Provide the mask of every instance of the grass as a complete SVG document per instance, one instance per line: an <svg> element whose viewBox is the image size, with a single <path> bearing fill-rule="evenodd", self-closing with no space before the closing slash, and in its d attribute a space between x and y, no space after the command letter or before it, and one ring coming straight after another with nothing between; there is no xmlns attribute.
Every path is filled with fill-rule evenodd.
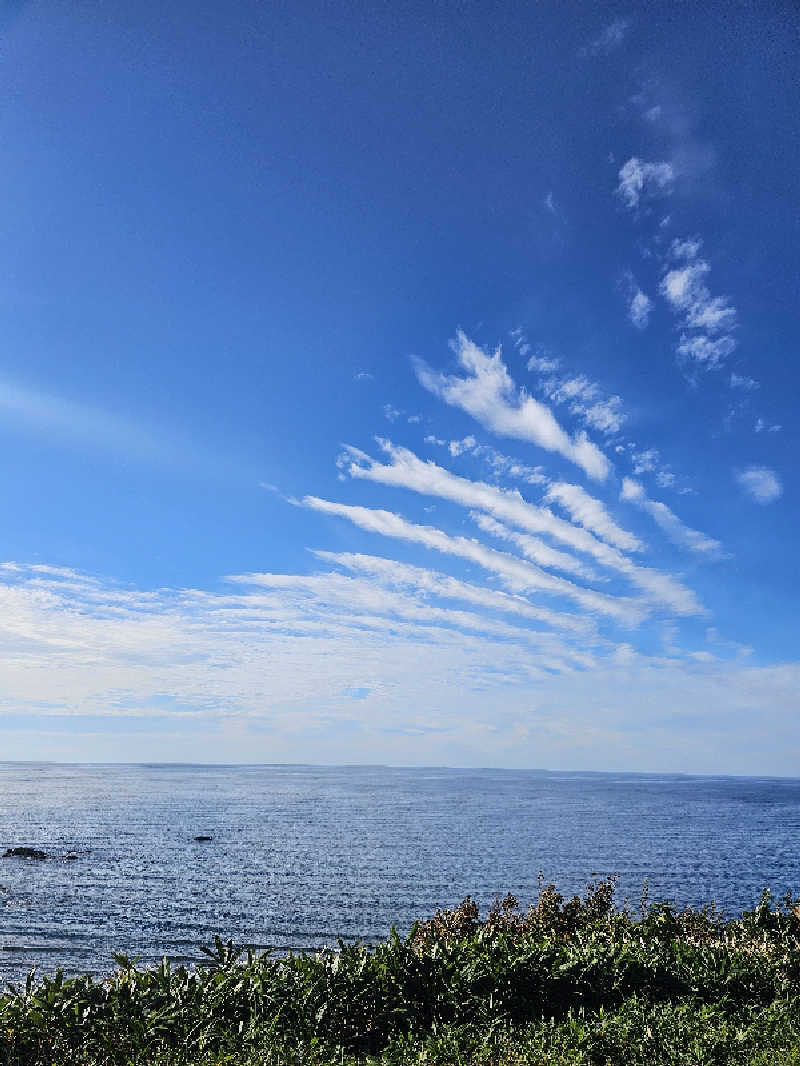
<svg viewBox="0 0 800 1066"><path fill-rule="evenodd" d="M542 889L537 903L524 913L511 896L497 901L484 921L472 899L416 925L407 938L393 934L376 948L340 944L340 950L280 957L242 953L218 939L204 967L144 969L120 954L115 972L104 980L29 977L25 987L0 995L0 1062L5 1066L257 1066L329 1066L360 1063L431 1066L647 1066L731 1064L746 1066L800 1066L800 908L790 896L777 905L766 892L754 910L729 921L713 908L678 911L666 904L643 905L638 916L613 904L614 880L592 883L583 897L564 901L552 885Z"/></svg>

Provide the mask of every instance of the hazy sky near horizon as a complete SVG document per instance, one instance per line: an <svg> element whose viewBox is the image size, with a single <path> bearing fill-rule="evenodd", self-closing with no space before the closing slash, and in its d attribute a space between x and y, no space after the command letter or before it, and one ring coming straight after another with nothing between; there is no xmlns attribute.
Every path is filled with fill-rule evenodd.
<svg viewBox="0 0 800 1066"><path fill-rule="evenodd" d="M46 0L0 4L0 426L3 520L0 530L0 758L128 761L365 762L774 774L800 773L798 369L800 14L795 4L400 3L59 4Z"/></svg>

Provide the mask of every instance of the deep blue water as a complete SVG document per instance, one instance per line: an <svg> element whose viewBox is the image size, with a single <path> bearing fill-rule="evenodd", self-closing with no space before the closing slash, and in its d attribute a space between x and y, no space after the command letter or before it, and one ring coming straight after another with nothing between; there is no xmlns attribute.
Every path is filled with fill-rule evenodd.
<svg viewBox="0 0 800 1066"><path fill-rule="evenodd" d="M524 906L537 899L539 870L565 894L583 891L591 875L619 874L618 902L627 898L638 909L644 877L649 879L650 898L697 906L714 900L732 915L753 906L765 886L778 895L800 892L800 780L521 771L287 766L88 766L0 763L0 852L15 845L37 846L52 856L44 862L0 858L0 979L16 980L35 964L41 971L108 972L115 950L147 960L198 958L198 944L209 944L216 933L241 943L299 948L335 945L337 937L377 940L386 936L393 922L402 933L441 906L453 906L469 893L485 908L497 893L513 892ZM211 843L195 843L197 834L212 835Z"/></svg>

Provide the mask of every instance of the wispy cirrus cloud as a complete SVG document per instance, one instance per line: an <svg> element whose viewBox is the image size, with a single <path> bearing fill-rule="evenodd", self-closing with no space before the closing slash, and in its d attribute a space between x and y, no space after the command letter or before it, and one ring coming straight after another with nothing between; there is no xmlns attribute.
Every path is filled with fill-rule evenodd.
<svg viewBox="0 0 800 1066"><path fill-rule="evenodd" d="M629 317L634 326L641 330L645 329L648 325L650 313L652 309L652 301L642 290L637 288L630 300L629 307Z"/></svg>
<svg viewBox="0 0 800 1066"><path fill-rule="evenodd" d="M657 470L660 460L660 454L658 450L654 448L649 448L638 451L634 450L631 454L631 460L634 466L634 472L638 474L645 473L650 473Z"/></svg>
<svg viewBox="0 0 800 1066"><path fill-rule="evenodd" d="M548 479L541 465L533 467L504 454L489 446L483 445L478 445L473 453L487 464L495 477L505 477L525 482L531 485L543 485L547 483Z"/></svg>
<svg viewBox="0 0 800 1066"><path fill-rule="evenodd" d="M685 238L676 238L671 242L670 251L673 258L681 260L694 260L702 248L703 242L701 236L695 235L694 236Z"/></svg>
<svg viewBox="0 0 800 1066"><path fill-rule="evenodd" d="M554 672L592 666L595 659L586 646L589 631L566 618L565 631L581 633L581 644L574 647L557 634L532 628L527 622L549 614L501 592L471 597L476 608L490 605L506 618L433 604L427 598L436 588L453 599L470 600L470 589L421 571L398 587L397 574L355 564L353 577L330 571L308 575L257 573L233 575L219 593L187 588L144 591L66 571L10 564L0 569L0 670L4 679L0 715L23 707L28 714L126 719L168 718L212 722L265 720L277 734L302 736L333 718L347 717L348 694L356 689L371 696L369 711L380 719L417 700L441 699L454 685L485 686L500 674L523 687ZM417 668L421 645L434 655L422 678Z"/></svg>
<svg viewBox="0 0 800 1066"><path fill-rule="evenodd" d="M344 465L351 477L404 488L425 495L438 497L456 503L469 510L481 510L530 533L547 535L574 550L588 554L604 565L614 566L619 560L618 553L589 532L553 514L548 508L539 506L525 499L518 491L459 476L431 461L423 461L408 449L396 446L387 441L380 441L381 447L391 457L388 464L381 463L357 449L347 447L348 460Z"/></svg>
<svg viewBox="0 0 800 1066"><path fill-rule="evenodd" d="M268 590L287 595L306 608L308 617L316 613L332 624L336 617L341 622L346 619L354 628L381 629L404 622L423 629L444 627L496 637L540 644L543 634L539 631L519 627L509 622L464 609L421 602L402 591L335 572L323 574L304 575L253 572L229 576L226 580L237 585L249 587L252 602L258 600L251 590Z"/></svg>
<svg viewBox="0 0 800 1066"><path fill-rule="evenodd" d="M652 302L645 292L640 288L631 271L627 271L622 275L621 284L628 307L628 316L632 324L639 330L644 330L648 326L652 307Z"/></svg>
<svg viewBox="0 0 800 1066"><path fill-rule="evenodd" d="M470 435L459 440L446 441L429 434L425 439L426 443L446 447L452 457L456 457L466 454L473 455L486 463L496 477L506 477L526 482L533 485L547 485L548 479L542 466L533 467L502 453L490 446L478 443L474 436Z"/></svg>
<svg viewBox="0 0 800 1066"><path fill-rule="evenodd" d="M477 446L477 440L471 435L459 440L451 440L448 445L448 449L451 456L456 457L467 452L473 452Z"/></svg>
<svg viewBox="0 0 800 1066"><path fill-rule="evenodd" d="M624 551L642 552L644 545L637 537L617 524L608 512L603 503L588 493L580 486L562 482L549 484L544 500L556 502L568 512L573 520L605 541Z"/></svg>
<svg viewBox="0 0 800 1066"><path fill-rule="evenodd" d="M17 564L0 569L0 671L3 677L0 718L22 714L44 732L56 716L76 722L57 742L60 754L76 757L99 732L102 719L116 725L105 748L98 739L92 751L111 758L124 738L127 752L144 758L163 737L164 724L180 732L183 754L213 750L218 759L299 761L317 740L322 751L365 761L385 750L385 729L419 737L402 751L404 761L445 763L455 745L473 765L485 765L487 758L529 766L546 750L548 761L597 745L596 723L604 722L604 758L624 750L632 768L672 766L673 746L665 763L653 763L653 746L680 743L680 764L708 773L709 742L729 733L730 716L743 723L740 756L727 751L719 772L752 770L766 714L793 738L800 670L795 662L767 668L719 658L720 642L681 653L674 643L668 656L639 654L630 644L599 641L585 634L540 632L526 627L472 628L475 612L427 613L428 598L441 588L468 602L472 592L443 575L371 556L321 553L322 561L354 573L350 584L329 571L303 576L263 573L239 574L218 593L182 587L148 592L70 571ZM507 618L527 618L524 598L475 586L474 608L508 609ZM502 718L498 721L498 686L502 686ZM125 731L137 719L135 735ZM3 738L13 743L13 728Z"/></svg>
<svg viewBox="0 0 800 1066"><path fill-rule="evenodd" d="M723 547L720 542L684 524L665 503L650 499L640 483L626 476L623 480L620 498L625 501L633 503L650 515L673 542L694 552L709 556L719 555Z"/></svg>
<svg viewBox="0 0 800 1066"><path fill-rule="evenodd" d="M782 482L775 471L763 466L751 465L736 472L736 480L747 495L757 503L764 505L774 502L783 494Z"/></svg>
<svg viewBox="0 0 800 1066"><path fill-rule="evenodd" d="M519 548L523 556L543 568L559 570L586 581L595 582L601 580L596 572L574 556L552 547L537 537L511 530L490 516L479 512L472 512L471 516L481 530L493 536L507 541Z"/></svg>
<svg viewBox="0 0 800 1066"><path fill-rule="evenodd" d="M382 445L392 458L390 464L382 464L356 449L348 448L350 462L343 465L351 476L389 485L404 487L421 494L437 496L455 502L468 509L483 511L499 521L510 524L529 533L547 535L573 550L587 554L600 564L621 574L654 603L682 615L703 614L704 610L693 592L670 575L636 564L617 548L599 539L587 529L560 518L549 509L526 501L518 492L460 477L430 461L423 461L407 449L383 441Z"/></svg>
<svg viewBox="0 0 800 1066"><path fill-rule="evenodd" d="M653 447L645 448L640 447L634 442L628 442L627 449L622 449L628 451L635 475L652 474L660 488L669 488L674 486L676 482L676 476L669 466L663 462L659 449Z"/></svg>
<svg viewBox="0 0 800 1066"><path fill-rule="evenodd" d="M654 162L643 161L637 157L631 157L620 169L618 175L617 195L628 208L634 210L639 207L642 200L671 194L675 179L675 172L672 164L666 161Z"/></svg>
<svg viewBox="0 0 800 1066"><path fill-rule="evenodd" d="M524 597L474 584L439 572L386 558L358 553L342 553L316 550L312 553L322 560L378 579L391 587L408 586L427 596L432 595L446 599L460 601L503 614L511 614L545 624L551 627L585 635L592 632L592 625L587 618L553 611L539 605L534 605Z"/></svg>
<svg viewBox="0 0 800 1066"><path fill-rule="evenodd" d="M528 358L527 369L537 376L537 389L553 403L567 406L571 414L580 419L584 424L608 437L619 432L626 420L621 398L617 395L607 395L597 383L590 381L584 374L564 373L560 359L549 353L535 352ZM531 348L519 330L515 336L515 344L522 355Z"/></svg>
<svg viewBox="0 0 800 1066"><path fill-rule="evenodd" d="M595 38L580 50L581 56L607 55L621 46L627 35L631 25L630 20L623 18L616 18Z"/></svg>
<svg viewBox="0 0 800 1066"><path fill-rule="evenodd" d="M466 411L486 428L499 435L532 443L547 451L559 454L582 469L591 479L604 480L612 469L605 454L581 432L571 437L557 421L550 408L516 387L501 356L500 348L490 356L459 331L453 346L460 365L467 376L450 376L432 371L422 360L415 360L415 368L418 379L425 388L448 404Z"/></svg>
<svg viewBox="0 0 800 1066"><path fill-rule="evenodd" d="M736 349L736 342L731 336L712 338L702 334L693 335L686 333L682 333L676 349L679 358L703 369L715 369L722 365L727 358Z"/></svg>
<svg viewBox="0 0 800 1066"><path fill-rule="evenodd" d="M782 431L782 425L775 423L771 423L762 417L757 417L753 427L755 432L759 433L765 432L774 433Z"/></svg>
<svg viewBox="0 0 800 1066"><path fill-rule="evenodd" d="M732 329L736 324L736 311L724 297L712 297L704 281L711 268L706 260L697 260L691 263L668 271L662 280L661 290L673 309L683 313L685 325L692 329L707 330L710 334Z"/></svg>
<svg viewBox="0 0 800 1066"><path fill-rule="evenodd" d="M673 240L670 250L671 259L678 262L665 272L659 290L673 311L678 315L681 330L677 353L680 359L693 365L708 370L718 368L737 347L732 332L737 326L737 313L726 297L713 296L705 282L711 268L706 259L697 258L703 242L697 237Z"/></svg>
<svg viewBox="0 0 800 1066"><path fill-rule="evenodd" d="M622 402L619 396L602 397L598 387L583 375L563 378L553 390L551 396L554 402L568 404L571 413L580 417L587 425L606 435L612 435L618 433L625 421L626 417L622 409Z"/></svg>
<svg viewBox="0 0 800 1066"><path fill-rule="evenodd" d="M741 390L747 392L759 389L760 385L758 381L747 375L742 375L732 372L730 376L729 383L731 388Z"/></svg>
<svg viewBox="0 0 800 1066"><path fill-rule="evenodd" d="M644 604L628 598L610 596L578 585L566 579L548 574L537 565L521 560L516 556L493 549L476 540L460 536L452 536L437 528L413 523L393 512L344 504L307 495L299 502L303 507L344 518L368 532L421 545L438 552L466 560L497 576L510 591L520 593L542 592L573 601L587 611L607 616L624 625L637 625L648 611Z"/></svg>

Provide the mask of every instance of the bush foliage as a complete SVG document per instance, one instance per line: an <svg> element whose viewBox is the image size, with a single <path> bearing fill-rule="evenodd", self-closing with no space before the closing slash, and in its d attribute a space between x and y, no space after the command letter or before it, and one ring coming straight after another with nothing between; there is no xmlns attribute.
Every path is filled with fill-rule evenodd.
<svg viewBox="0 0 800 1066"><path fill-rule="evenodd" d="M740 1063L755 1066L800 1066L800 908L790 896L777 906L766 892L755 909L729 921L713 908L678 910L667 904L643 905L638 915L614 905L614 879L592 883L583 897L564 900L552 885L542 888L537 904L522 912L512 896L496 900L484 921L469 896L455 910L441 910L402 939L394 930L386 942L374 948L346 944L314 954L254 955L217 939L203 966L142 968L123 955L116 956L117 970L105 979L29 976L25 986L0 995L0 1062L5 1066L130 1066L134 1064L252 1066L259 1064L380 1062L388 1064L545 1064L549 1066Z"/></svg>

